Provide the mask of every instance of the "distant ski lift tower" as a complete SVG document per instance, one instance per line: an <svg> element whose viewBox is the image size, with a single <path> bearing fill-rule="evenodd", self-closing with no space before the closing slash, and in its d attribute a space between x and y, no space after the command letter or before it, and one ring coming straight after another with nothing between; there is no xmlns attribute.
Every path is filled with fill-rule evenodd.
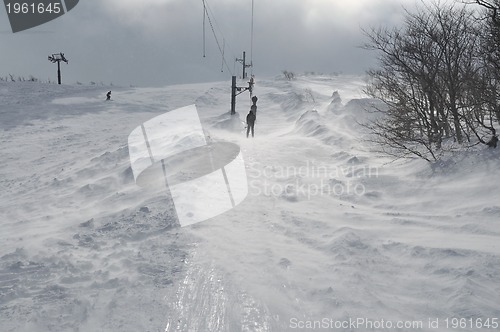
<svg viewBox="0 0 500 332"><path fill-rule="evenodd" d="M58 54L53 54L48 56L48 60L52 62L53 63L57 63L58 67L58 84L61 84L61 77L60 62L63 61L68 64L68 60L65 58L64 53L60 53Z"/></svg>

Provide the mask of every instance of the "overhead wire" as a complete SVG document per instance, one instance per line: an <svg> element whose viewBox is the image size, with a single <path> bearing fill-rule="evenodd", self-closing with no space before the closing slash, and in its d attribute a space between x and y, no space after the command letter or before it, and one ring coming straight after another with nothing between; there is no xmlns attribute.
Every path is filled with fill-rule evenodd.
<svg viewBox="0 0 500 332"><path fill-rule="evenodd" d="M222 57L221 72L223 72L224 63L225 53L224 54L225 50L225 39L223 39Z"/></svg>
<svg viewBox="0 0 500 332"><path fill-rule="evenodd" d="M206 27L205 29L206 23L206 9L205 0L202 0L203 6L203 56L205 59L206 55Z"/></svg>
<svg viewBox="0 0 500 332"><path fill-rule="evenodd" d="M254 0L252 0L251 17L251 32L250 51L250 65L251 77L253 74L253 49L254 31Z"/></svg>
<svg viewBox="0 0 500 332"><path fill-rule="evenodd" d="M212 10L209 5L207 0L202 0L203 5L204 9L204 23L205 21L205 17L207 18L213 34L217 45L222 57L222 64L223 62L222 68L225 65L229 72L233 75L234 71L233 72L227 63L225 56L225 51L226 43L225 41L226 39L216 20ZM221 47L215 28L216 26L223 40L223 47ZM231 50L230 46L228 45L229 50ZM213 22L215 23L215 27L214 26ZM205 44L205 39L204 42ZM205 49L204 52L205 54Z"/></svg>

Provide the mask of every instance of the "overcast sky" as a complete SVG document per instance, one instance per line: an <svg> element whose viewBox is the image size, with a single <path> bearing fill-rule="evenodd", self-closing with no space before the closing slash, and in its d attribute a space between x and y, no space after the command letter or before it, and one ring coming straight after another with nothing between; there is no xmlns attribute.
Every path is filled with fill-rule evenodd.
<svg viewBox="0 0 500 332"><path fill-rule="evenodd" d="M72 84L78 81L84 83L92 81L118 85L152 86L209 81L230 80L233 69L236 75L241 75L241 65L234 62L235 57L241 57L243 50L250 57L250 41L252 0L206 0L212 12L212 17L220 43L225 36L225 54L228 67L221 73L222 58L207 20L206 23L206 58L203 58L203 0L80 0L79 4L70 12L57 19L35 28L15 34L11 32L5 8L0 8L0 75L5 76L10 73L23 76L32 75L44 80L56 80L56 65L46 60L49 53L64 52L70 63L62 65L63 82ZM275 76L285 69L299 73L312 71L325 74L337 72L358 74L375 65L373 53L359 48L365 40L360 28L379 25L394 25L400 21L403 7L411 7L416 0L254 0L254 24L253 71L257 78Z"/></svg>

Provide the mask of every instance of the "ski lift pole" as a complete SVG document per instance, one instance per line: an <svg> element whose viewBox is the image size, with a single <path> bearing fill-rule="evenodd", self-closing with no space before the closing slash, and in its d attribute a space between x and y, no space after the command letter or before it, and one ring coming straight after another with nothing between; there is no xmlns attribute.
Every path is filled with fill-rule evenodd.
<svg viewBox="0 0 500 332"><path fill-rule="evenodd" d="M246 53L244 50L243 54L242 65L243 68L242 79L245 79L246 77Z"/></svg>
<svg viewBox="0 0 500 332"><path fill-rule="evenodd" d="M235 110L236 104L236 88L237 90L236 83L236 76L232 76L232 80L231 95L231 115L233 115L237 112Z"/></svg>
<svg viewBox="0 0 500 332"><path fill-rule="evenodd" d="M248 64L246 62L246 53L244 50L243 55L244 56L240 59L241 58L236 58L236 62L240 62L241 63L243 68L242 69L242 79L246 79L247 77L246 68L248 68L252 67L252 63Z"/></svg>
<svg viewBox="0 0 500 332"><path fill-rule="evenodd" d="M61 82L61 72L60 65L60 61L57 61L58 71L57 73L58 77L58 83L60 86Z"/></svg>

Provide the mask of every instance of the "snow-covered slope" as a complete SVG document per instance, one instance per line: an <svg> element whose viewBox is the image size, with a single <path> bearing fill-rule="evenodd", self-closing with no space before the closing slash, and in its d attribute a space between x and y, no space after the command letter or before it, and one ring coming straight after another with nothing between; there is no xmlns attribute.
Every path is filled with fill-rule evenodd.
<svg viewBox="0 0 500 332"><path fill-rule="evenodd" d="M478 331L472 323L500 318L500 191L495 180L500 176L498 151L485 149L462 153L434 165L418 160L393 160L374 154L359 123L378 115L368 111L375 101L363 98L361 77L302 77L295 81L271 80L257 81L255 92L259 98L255 138L246 139L242 122L251 105L247 93L237 97L238 117L229 117L230 86L227 82L154 88L113 89L113 102L104 102L106 89L100 87L60 86L29 83L0 83L0 187L0 331L311 331L312 327L344 331L437 331L428 322L439 320L439 330L446 330L446 318L471 319L461 331ZM164 193L135 185L129 159L127 137L136 127L156 116L189 104L196 104L208 140L226 140L240 145L246 166L249 193L244 202L220 216L180 229L175 218L174 207ZM395 323L422 323L422 328L388 328L388 321ZM376 325L334 326L349 320L365 319Z"/></svg>

